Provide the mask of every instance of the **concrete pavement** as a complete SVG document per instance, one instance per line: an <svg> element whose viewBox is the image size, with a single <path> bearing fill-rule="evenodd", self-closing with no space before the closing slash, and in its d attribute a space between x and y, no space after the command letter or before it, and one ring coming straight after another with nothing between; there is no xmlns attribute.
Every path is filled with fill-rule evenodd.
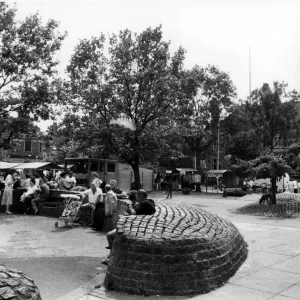
<svg viewBox="0 0 300 300"><path fill-rule="evenodd" d="M101 260L109 253L105 248L106 243L106 237L104 233L94 231L88 227L77 226L73 229L69 228L55 228L54 224L58 219L39 216L25 215L16 215L8 216L4 214L0 214L0 263L21 270L34 280L40 290L43 300L54 300L68 293L94 278L98 274L104 273L105 269L101 265ZM93 285L89 290L95 286Z"/></svg>
<svg viewBox="0 0 300 300"><path fill-rule="evenodd" d="M223 217L230 219L237 227L243 235L249 246L249 253L248 258L235 275L229 281L226 285L208 294L196 296L191 298L185 297L166 297L157 295L146 298L150 300L159 299L175 299L224 300L271 299L275 300L286 299L300 299L300 224L299 219L283 219L238 215L233 213L232 210L252 202L259 199L259 195L250 195L240 198L223 198L217 195L206 195L194 193L185 197L179 193L175 193L173 199L168 201L177 204L182 203L194 205L202 207ZM78 295L76 299L85 300L108 299L141 299L142 297L107 291L102 287L94 289L84 295ZM161 199L165 195L157 193L152 193L151 198ZM60 300L68 300L63 298Z"/></svg>
<svg viewBox="0 0 300 300"><path fill-rule="evenodd" d="M103 282L105 275L105 267L99 263L108 252L104 247L106 242L104 233L97 233L86 227L76 227L72 229L54 229L54 218L26 216L6 216L0 213L0 262L18 268L34 278L44 300L72 300L79 299L83 300L108 299L142 299L142 297L107 291L98 285ZM224 198L220 195L195 193L186 196L177 191L171 200L166 200L172 203L177 204L181 203L198 206L232 221L243 235L249 246L249 254L247 260L226 285L208 294L196 296L192 298L182 297L165 297L157 295L146 298L150 300L157 299L198 299L202 300L219 299L237 300L258 299L300 299L300 219L284 219L260 217L234 214L232 210L257 200L259 195L250 195L240 198ZM166 196L161 193L151 193L149 196L160 201Z"/></svg>

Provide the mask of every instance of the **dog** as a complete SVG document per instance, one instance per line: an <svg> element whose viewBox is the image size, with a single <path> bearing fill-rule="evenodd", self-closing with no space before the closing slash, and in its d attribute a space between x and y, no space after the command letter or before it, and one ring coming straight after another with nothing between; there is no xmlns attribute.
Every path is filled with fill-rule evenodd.
<svg viewBox="0 0 300 300"><path fill-rule="evenodd" d="M272 202L272 194L270 193L266 193L268 194L263 194L260 199L259 202L259 204L266 204L270 205Z"/></svg>

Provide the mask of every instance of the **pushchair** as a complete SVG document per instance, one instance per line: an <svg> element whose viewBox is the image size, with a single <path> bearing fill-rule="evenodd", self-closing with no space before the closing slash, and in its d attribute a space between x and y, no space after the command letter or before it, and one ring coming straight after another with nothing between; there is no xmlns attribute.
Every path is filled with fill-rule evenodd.
<svg viewBox="0 0 300 300"><path fill-rule="evenodd" d="M59 221L55 223L55 224L56 229L59 225L59 224L64 222L65 226L69 226L74 227L74 223L76 219L82 203L81 198L80 196L72 194L64 194L60 196L66 199L64 200L65 204L65 207L61 216L60 218L59 216Z"/></svg>

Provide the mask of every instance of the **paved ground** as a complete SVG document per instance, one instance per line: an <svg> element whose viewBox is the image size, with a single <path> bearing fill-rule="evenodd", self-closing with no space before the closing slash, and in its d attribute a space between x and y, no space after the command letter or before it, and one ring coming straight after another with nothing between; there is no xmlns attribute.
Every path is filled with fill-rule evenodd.
<svg viewBox="0 0 300 300"><path fill-rule="evenodd" d="M99 261L108 253L104 248L106 243L104 234L95 232L88 228L79 227L72 229L54 229L54 223L55 219L39 217L17 216L7 217L0 213L0 262L18 268L34 278L41 291L44 300L70 300L79 299L83 300L108 299L143 299L141 297L112 292L106 292L102 287L94 288L104 280L105 272ZM268 218L234 214L231 210L250 203L259 198L259 195L250 195L240 198L223 198L219 195L204 195L196 192L185 197L178 191L170 202L178 204L182 203L198 206L231 220L238 228L243 235L249 246L249 255L247 260L235 275L226 285L208 294L195 297L193 299L205 300L216 299L241 300L254 299L300 299L300 219L288 219ZM163 297L158 295L149 297L146 299L189 299L184 297ZM165 196L160 193L152 193L151 197L159 200Z"/></svg>
<svg viewBox="0 0 300 300"><path fill-rule="evenodd" d="M8 216L0 213L0 264L5 264L9 266L23 271L30 277L34 279L41 292L43 300L53 300L68 293L94 278L99 273L104 272L103 266L101 266L101 260L108 254L108 250L105 249L106 241L105 233L96 232L87 227L61 228L56 229L54 226L56 219L38 216L28 216L18 215Z"/></svg>

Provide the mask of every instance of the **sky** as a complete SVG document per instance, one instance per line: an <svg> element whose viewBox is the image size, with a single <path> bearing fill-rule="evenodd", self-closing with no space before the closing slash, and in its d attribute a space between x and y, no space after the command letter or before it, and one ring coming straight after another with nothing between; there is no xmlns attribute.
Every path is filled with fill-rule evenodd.
<svg viewBox="0 0 300 300"><path fill-rule="evenodd" d="M127 28L138 33L149 27L154 27L162 24L163 34L163 39L171 42L171 51L174 52L181 44L186 50L185 68L190 69L195 65L204 66L209 64L218 66L222 70L228 73L236 87L238 98L245 99L249 94L249 48L251 59L251 85L252 89L261 87L263 83L271 83L276 80L286 81L291 89L300 90L300 0L293 0L241 0L237 1L217 0L91 0L75 0L71 1L44 0L37 1L23 0L11 2L16 4L18 10L17 17L20 21L28 15L39 11L43 20L54 19L60 22L60 31L67 31L68 35L64 41L57 56L60 62L59 70L62 75L74 49L81 39L99 36L101 32L107 34L116 33Z"/></svg>

